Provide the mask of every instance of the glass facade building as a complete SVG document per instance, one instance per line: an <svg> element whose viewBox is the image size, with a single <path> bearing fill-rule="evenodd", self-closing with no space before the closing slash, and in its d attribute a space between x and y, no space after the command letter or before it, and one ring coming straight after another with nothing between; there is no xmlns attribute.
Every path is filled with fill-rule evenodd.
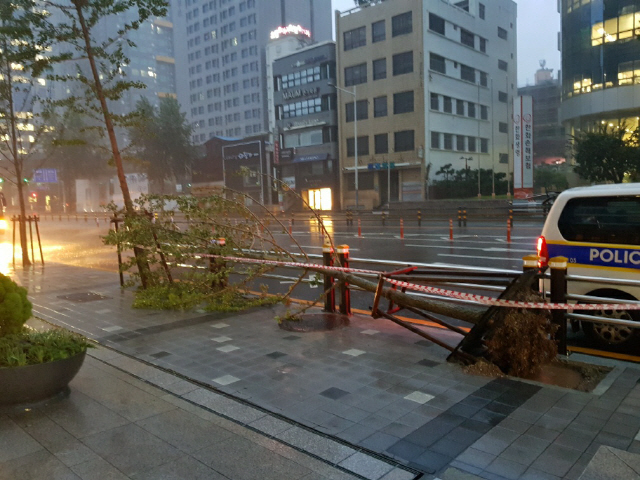
<svg viewBox="0 0 640 480"><path fill-rule="evenodd" d="M562 0L560 5L562 22L562 99L561 118L569 135L578 130L594 128L597 124L607 124L611 127L618 128L623 125L630 131L638 125L638 108L640 104L640 42L636 38L640 33L640 3L636 0Z"/></svg>

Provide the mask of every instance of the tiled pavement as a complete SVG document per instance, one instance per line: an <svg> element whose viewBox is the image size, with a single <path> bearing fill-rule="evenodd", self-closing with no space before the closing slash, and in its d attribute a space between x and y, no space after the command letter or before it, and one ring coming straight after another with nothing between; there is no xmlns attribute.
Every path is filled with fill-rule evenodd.
<svg viewBox="0 0 640 480"><path fill-rule="evenodd" d="M619 363L592 394L511 379L490 379L464 374L455 366L445 362L446 352L387 321L355 316L348 327L330 332L291 333L280 329L274 319L276 310L268 308L235 314L159 312L130 309L132 293L119 291L115 274L53 264L43 271L17 272L16 276L29 290L37 317L79 331L122 354L114 366L126 365L132 373L146 380L152 365L177 374L197 385L195 390L172 392L259 431L252 423L259 411L263 422L289 425L284 431L265 431L275 439L364 478L414 478L414 472L453 478L452 468L488 479L543 478L578 478L601 445L636 454L640 449L640 389L637 385L640 372L634 365ZM317 447L318 440L331 441L332 448ZM241 410L240 419L227 415Z"/></svg>

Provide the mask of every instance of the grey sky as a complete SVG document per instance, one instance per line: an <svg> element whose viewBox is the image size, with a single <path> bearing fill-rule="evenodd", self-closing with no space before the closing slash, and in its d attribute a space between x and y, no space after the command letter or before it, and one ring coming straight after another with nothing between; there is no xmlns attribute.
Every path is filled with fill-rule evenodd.
<svg viewBox="0 0 640 480"><path fill-rule="evenodd" d="M557 11L557 0L515 0L518 6L518 86L533 84L535 71L539 68L539 63L542 59L546 60L546 67L554 69L554 77L556 77L560 66L560 54L557 47L557 38L560 27L560 17ZM344 11L355 7L354 0L332 0L333 10Z"/></svg>

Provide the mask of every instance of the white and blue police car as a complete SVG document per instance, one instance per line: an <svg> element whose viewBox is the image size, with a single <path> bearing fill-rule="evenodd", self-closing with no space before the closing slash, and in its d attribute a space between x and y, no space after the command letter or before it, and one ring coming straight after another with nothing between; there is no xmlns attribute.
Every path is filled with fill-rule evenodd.
<svg viewBox="0 0 640 480"><path fill-rule="evenodd" d="M640 183L602 185L574 188L562 192L555 200L549 212L537 245L538 256L543 267L550 258L561 256L568 258L568 275L580 275L605 279L640 280ZM640 329L603 323L581 322L585 334L601 347L617 349L626 349L640 345ZM640 300L640 287L632 285L613 285L591 281L569 281L568 293L578 295L589 295L613 299ZM592 312L598 316L640 321L640 311L601 311ZM573 327L579 326L574 322Z"/></svg>

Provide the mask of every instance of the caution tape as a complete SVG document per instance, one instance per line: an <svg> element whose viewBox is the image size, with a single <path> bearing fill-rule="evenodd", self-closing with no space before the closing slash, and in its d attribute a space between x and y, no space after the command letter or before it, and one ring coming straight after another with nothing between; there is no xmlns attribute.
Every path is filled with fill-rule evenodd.
<svg viewBox="0 0 640 480"><path fill-rule="evenodd" d="M470 301L485 305L502 307L551 310L585 310L589 311L612 310L640 310L640 303L600 304L580 304L532 302L498 299L494 297L473 294L416 284L385 277L385 281L395 286L421 292L462 300ZM380 275L385 273L380 271L344 267L328 266L298 262L273 260L206 254L198 254L199 257L210 258L218 258L228 261L243 263L253 263L285 267L292 266L302 268L318 268L333 271L339 271L347 273L360 273Z"/></svg>

